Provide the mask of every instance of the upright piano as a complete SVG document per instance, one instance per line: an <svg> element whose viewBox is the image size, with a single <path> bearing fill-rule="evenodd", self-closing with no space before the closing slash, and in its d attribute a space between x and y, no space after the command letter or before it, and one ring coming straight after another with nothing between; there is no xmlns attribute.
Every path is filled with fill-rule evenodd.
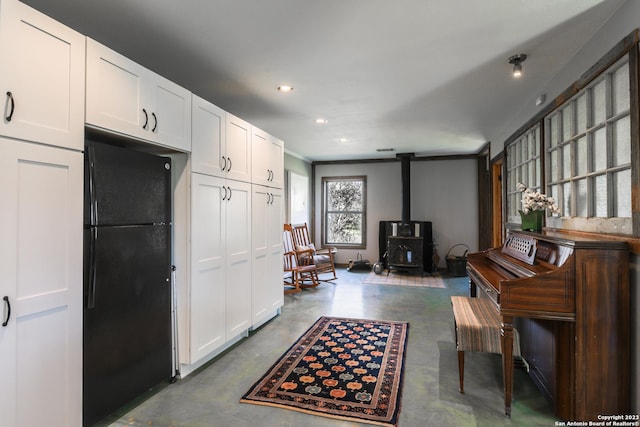
<svg viewBox="0 0 640 427"><path fill-rule="evenodd" d="M577 234L546 230L541 233L511 230L501 247L468 255L467 264L471 297L490 298L501 317L501 334L505 414L510 415L513 385L513 350L514 328L520 333L521 353L530 366L530 375L538 387L554 405L555 413L559 418L572 421L597 420L598 415L628 414L630 407L630 329L628 244L623 241L601 240L584 237Z"/></svg>

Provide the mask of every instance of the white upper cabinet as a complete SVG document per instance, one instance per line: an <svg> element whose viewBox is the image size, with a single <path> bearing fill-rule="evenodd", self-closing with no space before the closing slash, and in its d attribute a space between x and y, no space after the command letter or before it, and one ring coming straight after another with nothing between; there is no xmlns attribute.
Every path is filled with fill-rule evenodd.
<svg viewBox="0 0 640 427"><path fill-rule="evenodd" d="M191 92L164 78L91 39L87 39L86 94L86 121L89 125L146 140L185 152L191 151Z"/></svg>
<svg viewBox="0 0 640 427"><path fill-rule="evenodd" d="M283 188L284 182L283 149L283 142L254 126L253 125L251 134L252 140L252 182L258 184L276 188Z"/></svg>
<svg viewBox="0 0 640 427"><path fill-rule="evenodd" d="M191 167L193 172L222 177L226 176L226 171L222 169L226 164L225 139L226 134L225 130L226 126L226 112L213 104L193 94L192 101L192 146Z"/></svg>
<svg viewBox="0 0 640 427"><path fill-rule="evenodd" d="M270 168L272 171L272 177L270 186L277 188L284 188L284 142L272 136L271 135L269 149Z"/></svg>
<svg viewBox="0 0 640 427"><path fill-rule="evenodd" d="M250 182L252 173L251 165L252 161L251 130L251 125L245 121L231 114L226 113L226 131L225 158L223 162L227 178L233 179L246 182Z"/></svg>
<svg viewBox="0 0 640 427"><path fill-rule="evenodd" d="M2 62L0 69L0 95L2 99L2 120L0 124L0 135L73 149L82 150L84 142L84 109L85 39L82 35L17 1L0 1L0 55Z"/></svg>

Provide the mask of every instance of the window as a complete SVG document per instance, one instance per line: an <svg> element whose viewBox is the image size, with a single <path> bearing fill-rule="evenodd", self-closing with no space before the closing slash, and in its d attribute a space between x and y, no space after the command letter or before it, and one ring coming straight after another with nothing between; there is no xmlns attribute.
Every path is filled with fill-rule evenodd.
<svg viewBox="0 0 640 427"><path fill-rule="evenodd" d="M554 198L560 212L546 217L546 227L606 234L640 235L640 229L633 230L633 195L636 191L632 177L638 173L632 154L632 136L638 134L637 123L632 114L638 105L635 88L631 83L637 63L638 51L630 49L621 58L619 53L628 43L624 41L599 62L603 67L594 67L575 84L537 115L505 144L505 180L507 227L520 223L521 196L516 187L519 182Z"/></svg>
<svg viewBox="0 0 640 427"><path fill-rule="evenodd" d="M547 169L547 193L555 198L560 209L560 218L552 220L557 222L556 226L587 231L632 234L631 209L631 149L629 56L625 56L582 90L545 118L546 136L545 140Z"/></svg>
<svg viewBox="0 0 640 427"><path fill-rule="evenodd" d="M541 189L542 181L540 148L541 146L540 124L536 124L525 132L510 145L507 148L507 191L508 221L514 223L520 223L519 211L521 208L522 193L518 191L517 184L522 183L532 190L536 191Z"/></svg>
<svg viewBox="0 0 640 427"><path fill-rule="evenodd" d="M323 245L328 245L358 248L364 248L366 244L366 176L356 176L354 177L323 177L322 182L322 202L323 216L322 227L323 231L322 235Z"/></svg>

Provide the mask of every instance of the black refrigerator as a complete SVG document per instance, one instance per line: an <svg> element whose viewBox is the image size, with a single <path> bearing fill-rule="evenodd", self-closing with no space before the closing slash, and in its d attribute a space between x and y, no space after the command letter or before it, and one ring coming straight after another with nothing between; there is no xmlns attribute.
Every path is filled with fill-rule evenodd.
<svg viewBox="0 0 640 427"><path fill-rule="evenodd" d="M171 159L95 141L85 141L84 265L83 368L83 425L89 426L148 390L171 377L172 363L171 296Z"/></svg>

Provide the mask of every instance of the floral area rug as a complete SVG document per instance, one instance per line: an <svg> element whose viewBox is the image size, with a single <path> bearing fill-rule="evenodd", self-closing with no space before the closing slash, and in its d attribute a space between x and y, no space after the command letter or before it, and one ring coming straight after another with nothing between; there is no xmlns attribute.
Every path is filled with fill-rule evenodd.
<svg viewBox="0 0 640 427"><path fill-rule="evenodd" d="M396 426L399 412L408 323L329 317L322 317L310 327L246 394L241 398L240 402L279 407L321 416L386 426Z"/></svg>
<svg viewBox="0 0 640 427"><path fill-rule="evenodd" d="M446 288L445 281L438 275L434 276L404 273L397 273L392 271L389 275L385 269L381 274L377 274L374 272L369 273L363 281L363 284L386 285L410 286L417 287Z"/></svg>

